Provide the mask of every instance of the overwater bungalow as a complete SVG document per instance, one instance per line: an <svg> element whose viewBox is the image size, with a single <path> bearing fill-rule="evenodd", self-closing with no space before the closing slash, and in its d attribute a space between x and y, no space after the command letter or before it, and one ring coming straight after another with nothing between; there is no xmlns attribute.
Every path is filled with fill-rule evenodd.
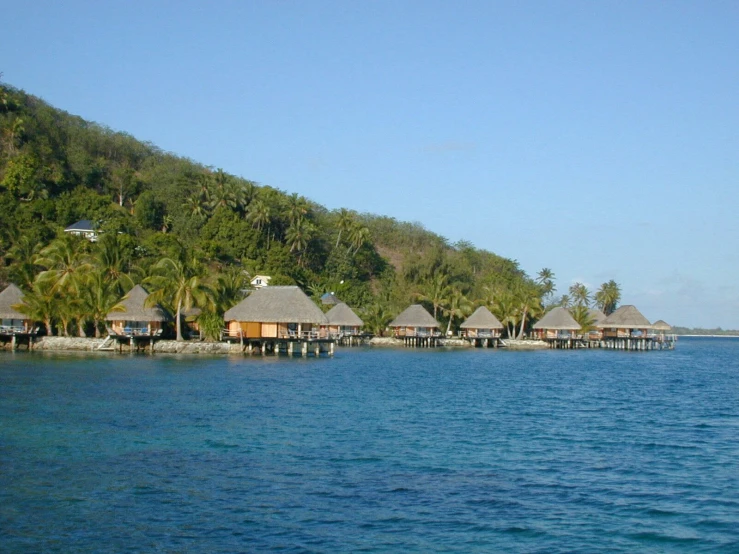
<svg viewBox="0 0 739 554"><path fill-rule="evenodd" d="M620 307L602 321L598 325L603 331L603 338L626 338L637 337L642 338L648 336L648 331L652 329L651 323L639 311L634 305L626 305Z"/></svg>
<svg viewBox="0 0 739 554"><path fill-rule="evenodd" d="M630 350L648 350L665 347L672 348L675 342L665 345L654 341L653 326L634 305L624 305L617 309L598 325L603 331L603 347Z"/></svg>
<svg viewBox="0 0 739 554"><path fill-rule="evenodd" d="M109 337L117 342L120 350L124 344L129 344L132 350L136 347L149 345L153 351L154 340L162 336L164 329L163 324L172 320L170 314L158 304L147 308L146 303L149 293L140 285L136 285L123 299L119 305L123 310L110 312L105 318L109 323Z"/></svg>
<svg viewBox="0 0 739 554"><path fill-rule="evenodd" d="M23 293L20 288L13 284L9 284L0 294L0 341L4 344L10 343L12 349L16 349L22 343L27 345L29 349L32 347L32 335L35 335L34 322L28 316L20 312L14 307L23 303Z"/></svg>
<svg viewBox="0 0 739 554"><path fill-rule="evenodd" d="M361 343L364 336L361 330L364 322L347 304L340 302L328 311L325 315L328 321L327 325L321 327L323 335L337 339L340 344L352 345Z"/></svg>
<svg viewBox="0 0 739 554"><path fill-rule="evenodd" d="M677 336L669 332L672 331L672 326L663 320L659 320L652 324L654 340L665 345L674 344L677 340Z"/></svg>
<svg viewBox="0 0 739 554"><path fill-rule="evenodd" d="M582 326L575 320L567 309L563 307L555 307L544 315L541 320L533 325L533 336L538 339L548 342L551 348L572 348L577 346L578 332Z"/></svg>
<svg viewBox="0 0 739 554"><path fill-rule="evenodd" d="M501 333L504 327L494 314L493 315L486 306L481 306L460 325L462 336L474 346L482 346L486 347L491 346L495 347L499 346Z"/></svg>
<svg viewBox="0 0 739 554"><path fill-rule="evenodd" d="M332 354L334 341L326 336L321 336L321 326L328 326L328 320L324 314L312 300L298 286L271 286L258 289L252 292L243 300L224 314L226 325L224 339L233 341L238 340L249 353L257 349L263 353L270 351L277 353L283 350L292 354L297 346L305 356L310 346L315 347L314 352L319 353L323 343L328 344Z"/></svg>
<svg viewBox="0 0 739 554"><path fill-rule="evenodd" d="M409 307L396 317L389 325L393 330L393 335L397 338L403 339L407 346L435 346L440 338L440 325L427 310L417 303Z"/></svg>

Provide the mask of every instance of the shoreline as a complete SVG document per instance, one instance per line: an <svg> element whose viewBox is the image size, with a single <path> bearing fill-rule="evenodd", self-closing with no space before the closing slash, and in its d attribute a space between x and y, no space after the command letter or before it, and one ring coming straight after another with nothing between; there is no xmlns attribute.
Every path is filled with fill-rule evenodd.
<svg viewBox="0 0 739 554"><path fill-rule="evenodd" d="M158 340L154 344L154 353L226 355L231 354L243 354L239 343L190 341ZM32 351L51 352L64 352L121 353L117 350L97 350L108 339L104 338L43 336L37 339L34 343ZM529 350L548 349L548 344L542 341L504 339L506 346L501 347L510 350ZM389 337L375 337L369 341L369 347L392 348L406 348L402 340ZM464 339L456 338L445 338L440 340L439 348L473 348L471 344ZM9 344L0 346L0 350L12 351ZM141 352L151 353L148 347ZM25 346L16 351L26 351ZM129 353L125 346L122 353Z"/></svg>

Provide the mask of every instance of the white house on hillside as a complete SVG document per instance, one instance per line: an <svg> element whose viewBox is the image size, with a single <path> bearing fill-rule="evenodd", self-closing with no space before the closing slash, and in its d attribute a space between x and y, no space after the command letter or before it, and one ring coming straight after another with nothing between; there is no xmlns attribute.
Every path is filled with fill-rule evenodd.
<svg viewBox="0 0 739 554"><path fill-rule="evenodd" d="M262 275L256 275L251 279L250 283L253 288L257 289L268 286L271 278L270 276Z"/></svg>

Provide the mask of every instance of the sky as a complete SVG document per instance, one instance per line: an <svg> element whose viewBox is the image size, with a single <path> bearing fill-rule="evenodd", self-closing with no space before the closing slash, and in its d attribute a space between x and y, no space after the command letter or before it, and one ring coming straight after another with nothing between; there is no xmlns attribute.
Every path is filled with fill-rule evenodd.
<svg viewBox="0 0 739 554"><path fill-rule="evenodd" d="M739 3L732 1L498 1L376 0L360 2L307 0L15 2L3 0L0 39L0 71L4 82L40 97L56 107L152 143L162 149L290 193L298 193L331 209L346 208L415 222L455 243L460 239L514 260L532 277L545 266L555 272L558 295L579 281L593 290L612 278L622 286L622 304L635 304L651 322L661 318L676 326L739 328L739 32Z"/></svg>

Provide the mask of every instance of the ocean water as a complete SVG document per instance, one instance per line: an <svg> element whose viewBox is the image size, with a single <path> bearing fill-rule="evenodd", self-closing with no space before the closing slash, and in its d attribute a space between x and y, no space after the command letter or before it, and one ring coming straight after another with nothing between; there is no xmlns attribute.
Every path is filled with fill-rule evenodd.
<svg viewBox="0 0 739 554"><path fill-rule="evenodd" d="M739 339L683 339L672 352L554 351L341 349L334 358L309 359L132 355L55 355L0 352L0 551L5 552L597 552L739 552Z"/></svg>

